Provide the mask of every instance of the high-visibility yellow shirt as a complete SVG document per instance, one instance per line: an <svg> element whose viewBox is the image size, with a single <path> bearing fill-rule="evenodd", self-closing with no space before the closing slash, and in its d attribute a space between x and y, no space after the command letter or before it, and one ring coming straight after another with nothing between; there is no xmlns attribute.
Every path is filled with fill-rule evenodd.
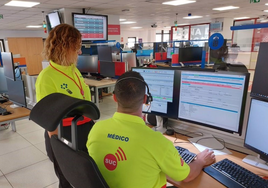
<svg viewBox="0 0 268 188"><path fill-rule="evenodd" d="M41 71L38 77L35 85L36 89L36 95L37 101L41 100L41 99L50 94L55 93L62 93L69 96L80 99L84 99L90 101L91 101L91 96L89 88L89 86L85 83L83 78L81 74L74 64L70 66L62 66L50 61L50 65ZM67 74L70 78L66 77ZM71 77L74 81L70 80ZM82 94L84 94L84 98L83 96ZM64 74L60 73L63 72Z"/></svg>
<svg viewBox="0 0 268 188"><path fill-rule="evenodd" d="M177 181L184 180L188 175L190 171L189 167L182 159L179 155L172 142L163 136L160 132L156 132L149 128L141 117L116 112L112 118L97 122L93 127L88 137L87 146L89 154L95 161L99 169L107 183L112 188L162 188L166 187L166 175Z"/></svg>

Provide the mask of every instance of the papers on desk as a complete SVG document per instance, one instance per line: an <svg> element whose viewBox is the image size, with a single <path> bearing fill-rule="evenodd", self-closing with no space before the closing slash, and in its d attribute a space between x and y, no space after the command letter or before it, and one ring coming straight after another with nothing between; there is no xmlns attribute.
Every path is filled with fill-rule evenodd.
<svg viewBox="0 0 268 188"><path fill-rule="evenodd" d="M189 141L201 152L205 150L205 149L209 149L213 150L215 155L220 155L233 154L226 148L224 148L223 144L222 144L212 135L204 135L204 136L192 138L188 138ZM223 148L225 149L220 149Z"/></svg>

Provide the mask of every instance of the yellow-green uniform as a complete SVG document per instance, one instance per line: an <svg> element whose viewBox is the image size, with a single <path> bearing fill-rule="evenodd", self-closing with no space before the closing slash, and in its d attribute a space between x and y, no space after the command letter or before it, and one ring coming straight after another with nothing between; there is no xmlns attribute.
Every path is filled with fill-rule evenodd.
<svg viewBox="0 0 268 188"><path fill-rule="evenodd" d="M50 61L50 65L44 69L43 69L39 75L35 85L36 87L36 95L37 101L41 100L41 99L50 94L58 92L58 93L62 93L69 96L80 99L83 99L83 96L79 88L81 83L82 88L84 95L84 99L89 101L91 101L91 96L89 88L87 84L85 83L83 78L81 74L74 64L70 66L62 66ZM73 79L76 83L76 84L70 79L66 76L67 75ZM64 74L60 73L63 72Z"/></svg>
<svg viewBox="0 0 268 188"><path fill-rule="evenodd" d="M162 188L166 187L166 175L177 181L181 181L187 177L190 171L189 167L182 159L179 155L172 142L165 138L160 132L156 132L150 129L140 117L116 112L112 118L97 122L93 127L88 136L87 146L89 154L94 159L98 166L100 171L108 184L112 188Z"/></svg>

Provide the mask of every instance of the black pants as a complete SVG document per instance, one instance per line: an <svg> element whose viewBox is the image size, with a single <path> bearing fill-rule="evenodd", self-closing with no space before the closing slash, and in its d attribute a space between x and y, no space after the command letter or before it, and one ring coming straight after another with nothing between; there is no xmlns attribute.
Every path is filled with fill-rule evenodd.
<svg viewBox="0 0 268 188"><path fill-rule="evenodd" d="M67 181L62 172L54 155L51 145L49 136L46 130L44 135L45 139L45 143L47 154L47 155L54 165L54 169L57 176L59 180L59 188L73 188L69 182ZM87 153L88 153L86 146L86 145L88 134L95 122L91 121L77 127L78 149ZM62 136L69 141L71 141L71 126L66 126L68 127L63 127L63 134Z"/></svg>

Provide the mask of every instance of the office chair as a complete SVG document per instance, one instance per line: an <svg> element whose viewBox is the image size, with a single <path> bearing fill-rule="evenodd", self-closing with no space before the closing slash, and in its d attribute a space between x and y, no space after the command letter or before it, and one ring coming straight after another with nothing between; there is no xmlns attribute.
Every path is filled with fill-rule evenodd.
<svg viewBox="0 0 268 188"><path fill-rule="evenodd" d="M103 188L109 188L109 187L102 176L95 162L87 153L78 150L79 137L77 139L77 129L79 129L79 126L77 126L77 122L83 119L83 116L89 117L93 120L99 119L100 113L96 105L91 102L70 97L66 95L58 93L54 93L45 97L36 104L32 110L30 114L30 119L45 129L49 131L54 131L58 126L58 135L53 135L51 138L51 143L52 149L62 172L67 180L73 186L77 188L96 188L94 187ZM71 130L71 142L62 137L62 127L61 120L66 117L74 117L72 121Z"/></svg>

